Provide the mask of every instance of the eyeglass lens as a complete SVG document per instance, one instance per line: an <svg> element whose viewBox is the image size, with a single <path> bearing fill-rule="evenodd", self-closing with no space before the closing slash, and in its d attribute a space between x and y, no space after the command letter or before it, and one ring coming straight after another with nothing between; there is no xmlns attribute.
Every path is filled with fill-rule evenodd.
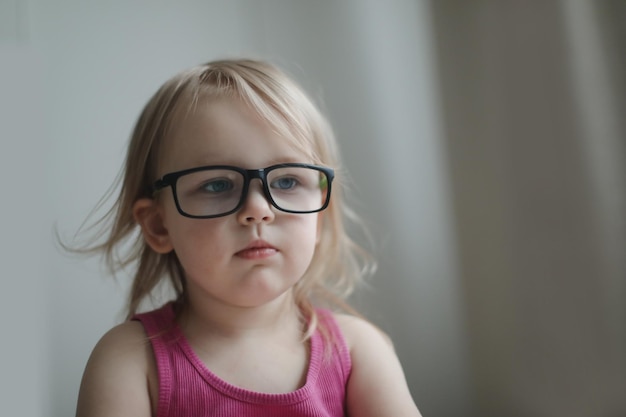
<svg viewBox="0 0 626 417"><path fill-rule="evenodd" d="M209 169L190 173L178 178L175 188L179 206L182 211L191 216L215 216L232 211L238 206L242 199L245 186L245 176L240 172L228 169ZM328 180L323 172L309 167L280 167L267 172L267 189L275 206L282 210L293 212L311 212L319 210L325 204Z"/></svg>

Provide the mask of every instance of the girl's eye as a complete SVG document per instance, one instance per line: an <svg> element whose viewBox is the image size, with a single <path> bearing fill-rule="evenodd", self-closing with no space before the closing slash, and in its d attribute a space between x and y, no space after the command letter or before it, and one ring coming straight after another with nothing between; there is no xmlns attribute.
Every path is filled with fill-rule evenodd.
<svg viewBox="0 0 626 417"><path fill-rule="evenodd" d="M295 188L298 184L298 180L292 177L282 177L275 180L270 183L271 188L273 188L281 190L289 190Z"/></svg>
<svg viewBox="0 0 626 417"><path fill-rule="evenodd" d="M205 182L201 187L202 190L211 193L221 193L229 191L234 188L232 181L227 179L216 179L209 181Z"/></svg>

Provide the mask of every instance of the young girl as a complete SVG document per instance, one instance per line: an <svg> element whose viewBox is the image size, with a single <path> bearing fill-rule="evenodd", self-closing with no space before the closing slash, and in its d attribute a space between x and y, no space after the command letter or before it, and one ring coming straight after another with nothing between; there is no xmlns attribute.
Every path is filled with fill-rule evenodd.
<svg viewBox="0 0 626 417"><path fill-rule="evenodd" d="M300 88L273 66L253 60L227 60L213 62L184 71L166 82L149 101L138 120L129 146L121 192L114 208L104 219L107 241L88 250L102 250L109 261L125 265L137 261L137 269L129 300L129 320L106 333L94 349L86 367L79 395L77 413L78 417L115 416L291 416L419 416L391 343L377 328L357 316L330 312L334 310L352 311L343 301L360 278L362 266L360 250L345 234L341 220L348 212L342 205L337 145L325 120ZM174 300L153 311L138 314L141 304L167 278L177 295ZM128 239L133 240L127 255L118 259L119 247L129 248Z"/></svg>

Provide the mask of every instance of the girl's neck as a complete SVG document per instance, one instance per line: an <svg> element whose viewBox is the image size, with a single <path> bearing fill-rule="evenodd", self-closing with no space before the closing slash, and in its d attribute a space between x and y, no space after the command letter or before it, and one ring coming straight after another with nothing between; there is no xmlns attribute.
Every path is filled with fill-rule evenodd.
<svg viewBox="0 0 626 417"><path fill-rule="evenodd" d="M279 333L283 333L287 330L302 332L302 326L298 310L290 290L276 299L264 305L255 307L238 307L226 305L220 303L195 300L190 296L180 318L179 322L185 333L197 336L201 335L232 339L265 336Z"/></svg>

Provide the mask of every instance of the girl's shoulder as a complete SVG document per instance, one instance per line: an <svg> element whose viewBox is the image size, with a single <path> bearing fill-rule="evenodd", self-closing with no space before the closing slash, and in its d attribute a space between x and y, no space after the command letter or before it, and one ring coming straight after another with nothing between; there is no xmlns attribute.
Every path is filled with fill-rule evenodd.
<svg viewBox="0 0 626 417"><path fill-rule="evenodd" d="M150 345L143 326L139 321L132 320L121 323L112 328L104 334L95 346L92 356L97 355L103 355L107 356L111 359L122 361L130 359L136 360L151 352Z"/></svg>
<svg viewBox="0 0 626 417"><path fill-rule="evenodd" d="M106 360L113 364L122 364L128 362L143 364L148 363L151 352L149 342L143 327L139 321L127 321L112 328L103 335L97 343L92 352L88 364L97 363L102 360Z"/></svg>
<svg viewBox="0 0 626 417"><path fill-rule="evenodd" d="M373 324L362 318L343 314L334 314L335 318L348 347L352 363L352 371L347 387L347 401L348 414L366 417L389 415L398 415L416 417L420 416L419 412L413 401L401 366L390 338L381 330Z"/></svg>
<svg viewBox="0 0 626 417"><path fill-rule="evenodd" d="M151 416L150 389L151 381L156 380L155 370L152 364L152 354L149 342L141 324L135 321L129 321L116 326L104 334L93 349L84 372L79 395L77 411L77 416L103 416L108 415L131 416Z"/></svg>
<svg viewBox="0 0 626 417"><path fill-rule="evenodd" d="M340 313L333 313L336 322L343 335L348 347L351 351L355 348L359 348L361 344L373 339L385 343L390 347L393 347L391 340L388 335L375 325L365 319L352 315Z"/></svg>

